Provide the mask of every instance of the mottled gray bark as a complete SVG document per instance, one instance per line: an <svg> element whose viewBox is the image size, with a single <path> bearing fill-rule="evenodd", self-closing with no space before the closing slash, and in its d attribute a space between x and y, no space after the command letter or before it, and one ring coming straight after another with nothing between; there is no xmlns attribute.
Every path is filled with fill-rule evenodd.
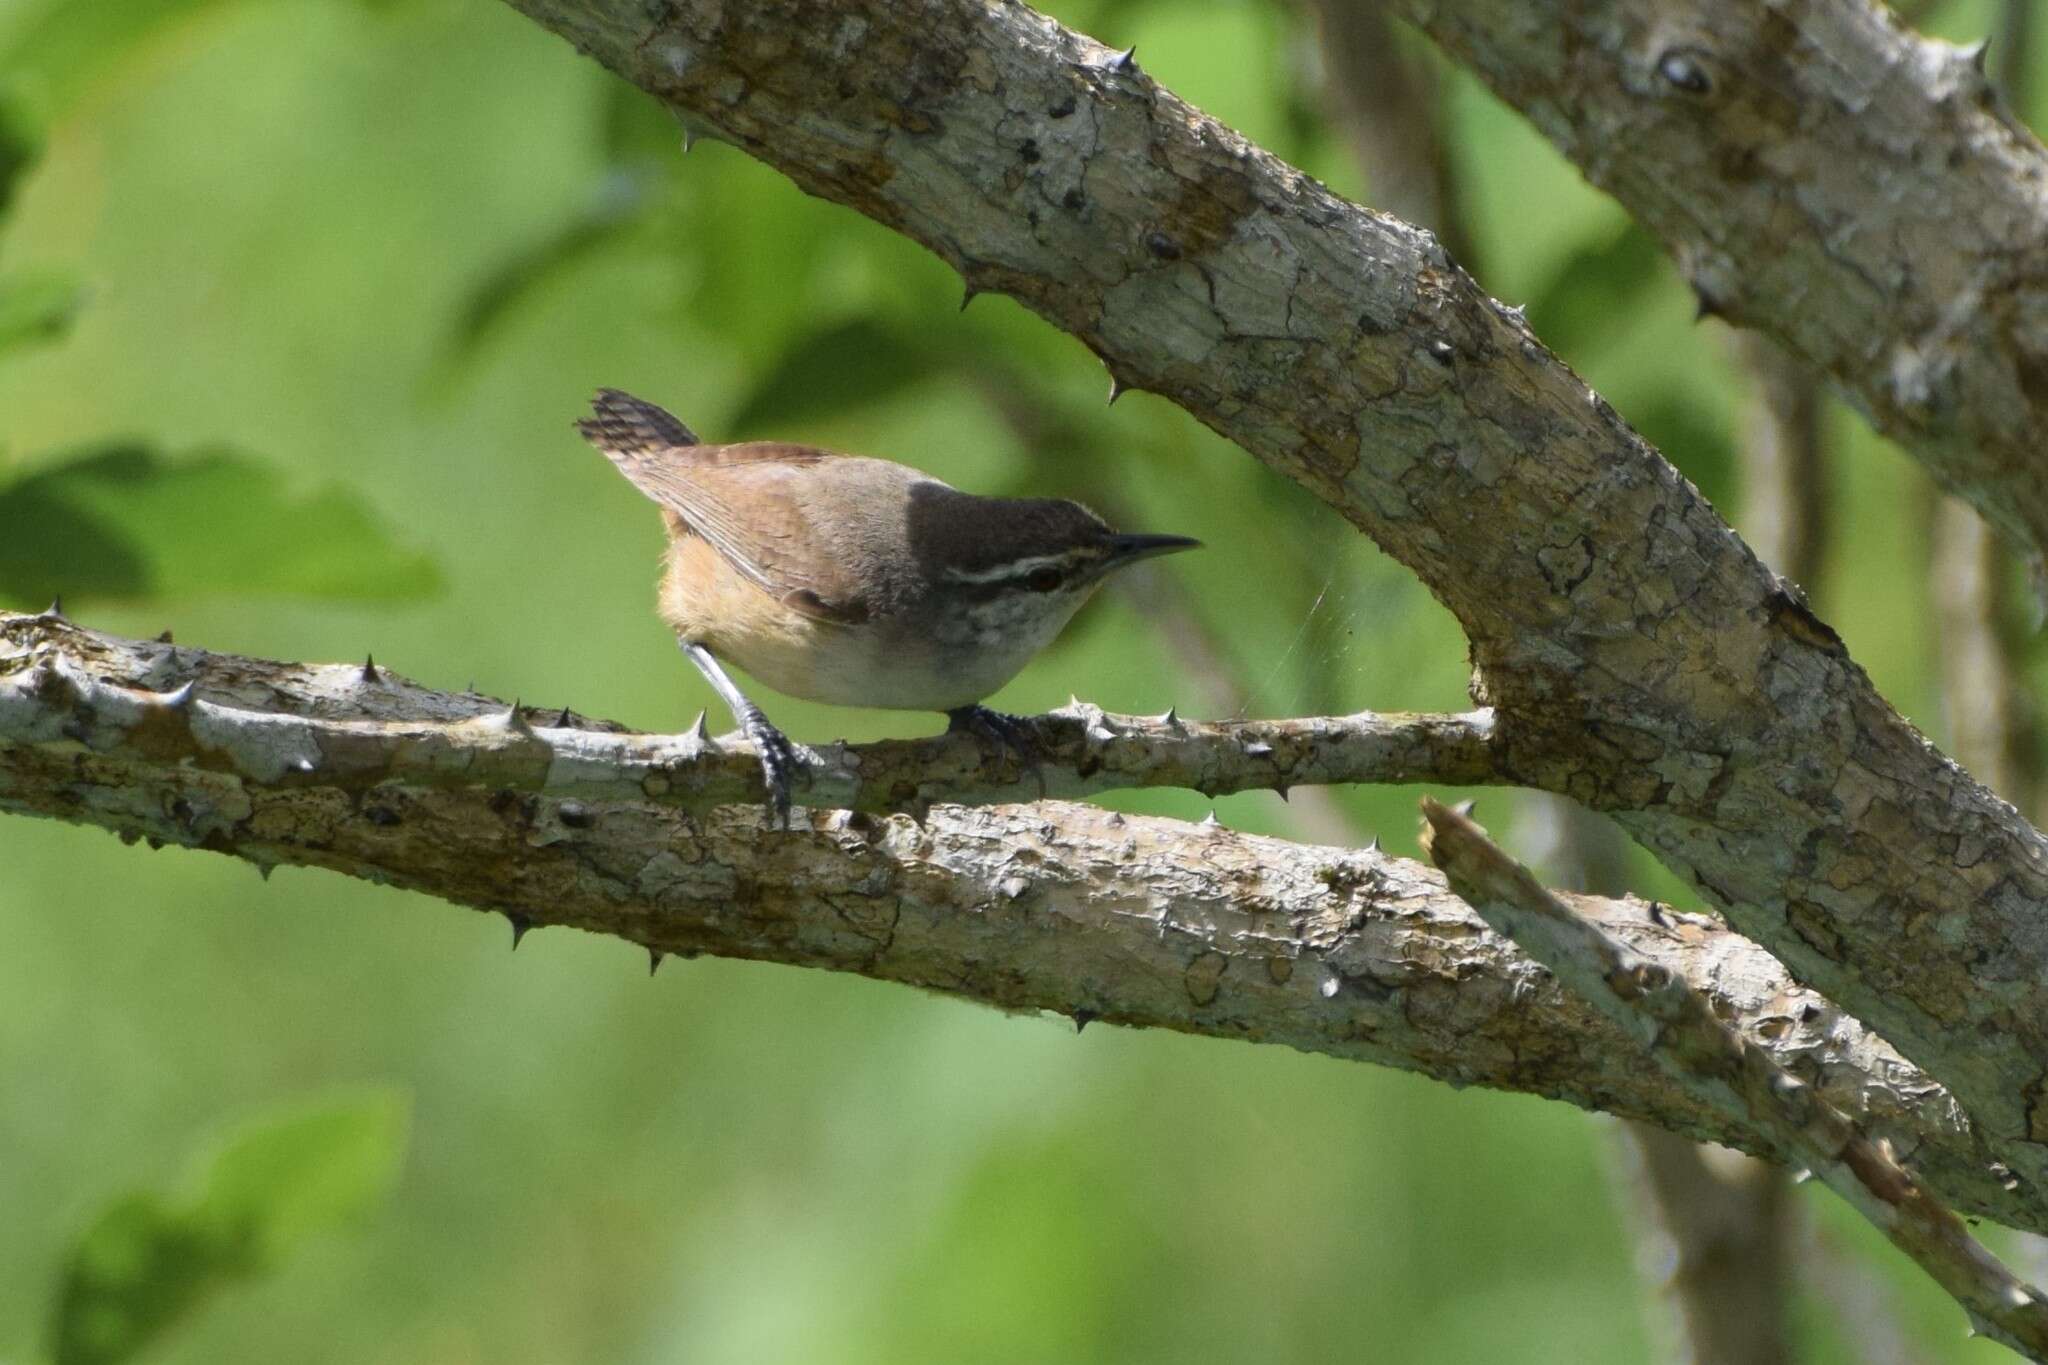
<svg viewBox="0 0 2048 1365"><path fill-rule="evenodd" d="M2048 537L2048 459L2038 438L2048 421L2048 152L2009 112L1986 75L1981 52L1919 37L1873 0L1397 0L1400 9L1525 115L1664 243L1709 310L1767 333L1803 362L1832 378L1855 404L2038 564Z"/></svg>
<svg viewBox="0 0 2048 1365"><path fill-rule="evenodd" d="M1938 1196L1901 1166L1887 1145L1858 1130L1853 1122L1720 1018L1711 1000L1662 966L1643 958L1549 891L1490 842L1472 820L1425 796L1424 847L1458 894L1492 927L1522 947L1637 1040L1666 1073L1695 1092L1738 1107L1805 1160L1810 1170L1865 1217L1964 1307L1978 1330L2036 1361L2048 1360L2048 1300L1991 1256Z"/></svg>
<svg viewBox="0 0 2048 1365"><path fill-rule="evenodd" d="M1948 1085L2019 1180L2048 1180L2048 844L2016 813L1934 750L1879 697L1837 639L1655 452L1532 336L1518 314L1488 298L1422 232L1346 203L1160 88L1134 63L1022 6L907 0L722 5L712 0L514 0L518 7L811 192L849 205L930 246L979 289L1007 292L1097 351L1122 383L1166 395L1341 511L1416 572L1466 627L1500 773L1604 809L1804 978L1865 1020ZM1555 22L1518 9L1498 22L1523 33ZM1944 233L1936 261L1947 262L1969 244Z"/></svg>
<svg viewBox="0 0 2048 1365"><path fill-rule="evenodd" d="M515 729L502 701L426 691L381 668L277 663L98 634L49 618L0 615L0 810L91 824L136 839L208 849L256 863L316 866L506 914L520 925L573 925L674 954L710 953L862 973L1008 1008L1266 1042L1568 1100L1772 1156L1777 1149L1744 1119L1663 1078L1629 1038L1477 921L1431 868L1377 851L1321 848L1076 805L933 806L920 818L798 808L793 833L766 832L758 806L722 804L731 770L759 779L739 742L641 736L531 709ZM2048 1210L2033 1187L2006 1183L1949 1094L1854 1020L1790 979L1768 954L1708 920L1629 900L1572 897L1569 902L1632 948L1693 982L1776 1059L1896 1148L1961 1207L2015 1225L2048 1229ZM668 761L636 778L603 756L627 745L670 747ZM976 794L983 801L1014 794L998 768ZM905 750L885 743L848 749L859 763Z"/></svg>

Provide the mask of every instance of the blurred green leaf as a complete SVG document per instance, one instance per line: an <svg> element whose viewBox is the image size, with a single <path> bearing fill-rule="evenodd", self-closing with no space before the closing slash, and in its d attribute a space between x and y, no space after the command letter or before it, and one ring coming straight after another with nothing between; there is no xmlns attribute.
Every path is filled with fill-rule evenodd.
<svg viewBox="0 0 2048 1365"><path fill-rule="evenodd" d="M40 159L44 145L44 135L40 121L17 92L8 88L0 88L0 217L7 213L20 184Z"/></svg>
<svg viewBox="0 0 2048 1365"><path fill-rule="evenodd" d="M542 286L625 241L637 227L648 202L647 176L621 171L606 178L590 205L551 235L493 269L468 295L458 315L452 346L457 361L465 359L503 319Z"/></svg>
<svg viewBox="0 0 2048 1365"><path fill-rule="evenodd" d="M20 271L0 277L0 356L13 350L56 341L68 332L86 297L86 285L71 272L47 268Z"/></svg>
<svg viewBox="0 0 2048 1365"><path fill-rule="evenodd" d="M37 471L0 490L0 595L33 605L60 594L68 598L196 595L214 593L303 596L339 600L396 600L422 597L440 589L441 573L429 557L397 547L366 503L333 485L303 496L291 494L278 470L243 455L214 449L174 462L144 444L121 444L94 450Z"/></svg>
<svg viewBox="0 0 2048 1365"><path fill-rule="evenodd" d="M31 76L56 110L73 101L94 78L138 45L181 21L221 4L226 0L45 0L14 28L0 53L0 65L16 76Z"/></svg>
<svg viewBox="0 0 2048 1365"><path fill-rule="evenodd" d="M1671 268L1655 240L1632 222L1618 231L1580 244L1527 306L1530 324L1553 350L1568 358L1579 356L1598 340L1618 336L1617 319L1624 321L1640 307L1641 299L1662 272Z"/></svg>
<svg viewBox="0 0 2048 1365"><path fill-rule="evenodd" d="M682 154L682 128L676 115L667 107L627 81L607 71L600 95L600 143L607 163L614 166L673 165L673 159Z"/></svg>
<svg viewBox="0 0 2048 1365"><path fill-rule="evenodd" d="M274 1269L313 1235L360 1220L384 1199L398 1178L407 1139L409 1102L397 1091L376 1090L257 1119L243 1126L192 1178L183 1197L138 1190L110 1203L73 1247L62 1268L51 1324L51 1354L56 1365L102 1365L132 1359L215 1292Z"/></svg>
<svg viewBox="0 0 2048 1365"><path fill-rule="evenodd" d="M1731 509L1738 484L1736 440L1719 413L1676 379L1640 401L1632 401L1626 415L1633 426L1689 478L1712 505Z"/></svg>
<svg viewBox="0 0 2048 1365"><path fill-rule="evenodd" d="M738 436L803 425L853 407L892 397L949 369L953 358L917 338L911 331L869 314L800 335L785 345L777 358L740 402L728 426Z"/></svg>

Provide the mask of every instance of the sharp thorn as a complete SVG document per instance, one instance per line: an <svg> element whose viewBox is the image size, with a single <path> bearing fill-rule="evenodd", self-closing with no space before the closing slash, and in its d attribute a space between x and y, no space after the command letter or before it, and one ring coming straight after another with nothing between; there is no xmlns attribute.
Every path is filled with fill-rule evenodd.
<svg viewBox="0 0 2048 1365"><path fill-rule="evenodd" d="M1254 741L1245 745L1244 752L1248 757L1259 758L1268 757L1274 752L1271 744L1261 741Z"/></svg>
<svg viewBox="0 0 2048 1365"><path fill-rule="evenodd" d="M1476 798L1469 798L1453 804L1450 809L1456 814L1467 819L1471 819L1476 809Z"/></svg>
<svg viewBox="0 0 2048 1365"><path fill-rule="evenodd" d="M649 963L648 972L650 977L654 976L666 955L660 950L649 947L648 952Z"/></svg>
<svg viewBox="0 0 2048 1365"><path fill-rule="evenodd" d="M966 287L958 310L964 313L981 291L970 284Z"/></svg>
<svg viewBox="0 0 2048 1365"><path fill-rule="evenodd" d="M366 658L360 673L360 681L365 684L374 684L380 681L380 674L375 664L373 655L366 654Z"/></svg>
<svg viewBox="0 0 2048 1365"><path fill-rule="evenodd" d="M288 766L294 771L302 775L309 775L315 772L318 765L313 759L303 756L292 759Z"/></svg>
<svg viewBox="0 0 2048 1365"><path fill-rule="evenodd" d="M512 950L517 951L523 938L533 926L532 921L526 917L509 912L504 912L512 932Z"/></svg>
<svg viewBox="0 0 2048 1365"><path fill-rule="evenodd" d="M194 699L195 685L194 680L188 680L177 687L158 694L158 703L170 710L183 710L189 707Z"/></svg>
<svg viewBox="0 0 2048 1365"><path fill-rule="evenodd" d="M1126 387L1119 378L1112 374L1109 387L1107 403L1113 406L1126 391Z"/></svg>
<svg viewBox="0 0 2048 1365"><path fill-rule="evenodd" d="M156 641L160 643L170 644L174 642L172 629L166 628L156 637Z"/></svg>
<svg viewBox="0 0 2048 1365"><path fill-rule="evenodd" d="M1078 1008L1073 1011L1071 1016L1077 1035L1083 1032L1088 1024L1099 1017L1099 1012L1091 1009L1083 1008Z"/></svg>
<svg viewBox="0 0 2048 1365"><path fill-rule="evenodd" d="M710 736L708 729L706 713L701 709L688 732L690 736L701 744L709 744Z"/></svg>
<svg viewBox="0 0 2048 1365"><path fill-rule="evenodd" d="M500 723L507 729L517 733L529 735L533 733L532 727L527 723L522 713L522 703L517 698L500 719Z"/></svg>
<svg viewBox="0 0 2048 1365"><path fill-rule="evenodd" d="M1158 717L1158 723L1162 726L1168 728L1179 728L1180 722L1176 708L1170 707Z"/></svg>
<svg viewBox="0 0 2048 1365"><path fill-rule="evenodd" d="M1221 827L1221 822L1217 815L1216 811L1212 808L1198 824L1202 827L1212 828Z"/></svg>
<svg viewBox="0 0 2048 1365"><path fill-rule="evenodd" d="M270 880L275 867L274 863L258 861L253 864L262 879L266 882Z"/></svg>
<svg viewBox="0 0 2048 1365"><path fill-rule="evenodd" d="M1284 802L1288 802L1290 798L1290 788L1286 785L1276 785L1273 789L1276 795Z"/></svg>
<svg viewBox="0 0 2048 1365"><path fill-rule="evenodd" d="M1975 71L1981 75L1987 71L1989 38L1981 38L1973 42L1962 46L1960 50L1961 55Z"/></svg>
<svg viewBox="0 0 2048 1365"><path fill-rule="evenodd" d="M556 728L573 728L573 719L571 709L565 705L561 710L556 722Z"/></svg>
<svg viewBox="0 0 2048 1365"><path fill-rule="evenodd" d="M1377 853L1381 851L1380 837L1375 833L1366 847L1364 851L1370 853Z"/></svg>
<svg viewBox="0 0 2048 1365"><path fill-rule="evenodd" d="M694 127L685 112L680 108L670 104L669 108L681 131L681 142L682 150L686 156L695 144L704 134Z"/></svg>
<svg viewBox="0 0 2048 1365"><path fill-rule="evenodd" d="M1109 64L1111 69L1121 72L1128 72L1136 69L1135 54L1135 45L1114 54Z"/></svg>
<svg viewBox="0 0 2048 1365"><path fill-rule="evenodd" d="M45 618L58 621L64 621L68 619L64 614L61 595L53 596L49 605L41 615Z"/></svg>

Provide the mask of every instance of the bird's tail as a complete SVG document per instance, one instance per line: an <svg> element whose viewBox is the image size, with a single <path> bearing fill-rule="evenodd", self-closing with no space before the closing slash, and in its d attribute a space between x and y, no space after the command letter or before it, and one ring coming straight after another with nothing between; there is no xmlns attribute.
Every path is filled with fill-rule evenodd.
<svg viewBox="0 0 2048 1365"><path fill-rule="evenodd" d="M593 416L577 421L576 428L590 443L606 453L634 455L701 443L696 434L674 415L660 407L615 389L600 389L593 401Z"/></svg>

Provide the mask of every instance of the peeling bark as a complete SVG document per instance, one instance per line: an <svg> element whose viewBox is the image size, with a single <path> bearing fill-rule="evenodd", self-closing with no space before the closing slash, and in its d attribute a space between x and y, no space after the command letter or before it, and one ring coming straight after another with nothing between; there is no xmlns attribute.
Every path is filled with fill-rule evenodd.
<svg viewBox="0 0 2048 1365"><path fill-rule="evenodd" d="M1327 501L1418 574L1464 624L1495 725L1493 750L1501 774L1602 808L1808 982L1867 1022L1950 1087L2018 1180L2048 1181L2048 845L2011 807L1970 780L1886 705L1831 631L1752 554L1688 483L1422 232L1346 203L1160 88L1134 62L1025 8L954 0L793 0L734 8L708 0L512 0L638 85L819 195L851 206L931 247L979 290L1007 292L1101 354L1119 382L1163 394ZM2026 184L2031 144L1972 122L1981 159ZM1951 297L2024 297L2029 281L2000 275L1958 283ZM1965 87L1952 63L1928 70L1919 45L1893 76ZM1946 231L1929 266L1968 260L1969 235ZM1505 33L1557 26L1519 9L1499 19Z"/></svg>
<svg viewBox="0 0 2048 1365"><path fill-rule="evenodd" d="M585 737L693 751L664 785L593 782L583 760L507 765L509 707L485 697L436 693L359 665L291 665L106 636L48 617L0 617L0 810L99 826L131 839L198 847L268 866L311 865L505 914L517 925L571 925L679 955L706 953L861 973L1011 1009L1265 1042L1571 1101L1774 1157L1773 1141L1646 1067L1634 1043L1480 923L1431 868L1377 851L1321 848L1076 805L933 806L921 817L799 809L794 833L767 832L758 806L716 804L687 769L751 768L751 757L691 738L640 736L576 716L566 728L532 722L520 744L576 755ZM1711 921L1629 899L1569 898L1576 911L1711 994L1717 1010L1942 1187L1960 1207L2018 1226L2048 1229L2048 1203L2004 1175L1947 1092L1842 1011L1792 982L1769 955Z"/></svg>

